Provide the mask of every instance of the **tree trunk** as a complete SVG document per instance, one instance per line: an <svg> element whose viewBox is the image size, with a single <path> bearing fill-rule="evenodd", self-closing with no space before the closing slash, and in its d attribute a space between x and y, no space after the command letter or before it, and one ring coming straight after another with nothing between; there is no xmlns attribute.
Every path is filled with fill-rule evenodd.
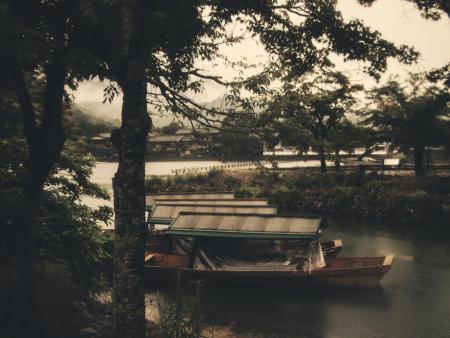
<svg viewBox="0 0 450 338"><path fill-rule="evenodd" d="M145 211L145 156L147 135L150 128L150 120L147 112L146 93L146 69L144 60L137 59L129 61L125 76L119 83L123 92L122 125L116 136L112 135L112 139L119 151L119 166L113 182L114 190L115 230L116 235L114 250L114 284L113 299L114 303L113 316L114 321L113 326L115 338L145 338L145 311L143 274L144 270Z"/></svg>
<svg viewBox="0 0 450 338"><path fill-rule="evenodd" d="M14 259L12 263L13 272L13 283L9 309L12 316L11 323L11 327L14 337L32 337L36 336L36 330L38 323L36 316L35 300L36 292L35 254L36 240L36 215L41 201L44 183L41 178L31 172L23 190L22 196L15 214L11 230L15 234L13 235L15 248Z"/></svg>
<svg viewBox="0 0 450 338"><path fill-rule="evenodd" d="M35 149L35 153L30 155L24 179L25 180L20 199L15 210L10 229L14 243L15 252L13 261L10 262L13 270L12 303L10 307L12 318L11 323L11 327L14 332L14 337L35 337L39 325L35 306L36 286L35 255L36 257L36 218L41 202L45 183L53 167L58 160L62 145L58 144L53 144L44 149L44 144ZM54 149L49 152L49 148Z"/></svg>
<svg viewBox="0 0 450 338"><path fill-rule="evenodd" d="M415 172L415 176L424 176L425 174L424 166L423 163L424 147L422 146L415 146L414 149L414 156Z"/></svg>
<svg viewBox="0 0 450 338"><path fill-rule="evenodd" d="M320 147L318 152L320 160L321 170L322 174L323 173L327 171L327 168L325 154L323 147Z"/></svg>
<svg viewBox="0 0 450 338"><path fill-rule="evenodd" d="M335 151L335 168L336 170L340 170L341 167L340 162L339 150Z"/></svg>
<svg viewBox="0 0 450 338"><path fill-rule="evenodd" d="M23 75L17 66L15 77L15 89L17 97L23 116L24 134L27 141L28 155L21 193L9 229L14 245L13 260L7 263L12 269L11 305L8 305L12 336L22 338L35 337L38 324L37 314L35 306L36 277L35 272L36 240L36 217L41 201L45 182L59 158L64 142L62 130L62 104L66 71L61 55L57 54L45 68L46 82L44 101L44 108L40 125L38 128L30 95Z"/></svg>

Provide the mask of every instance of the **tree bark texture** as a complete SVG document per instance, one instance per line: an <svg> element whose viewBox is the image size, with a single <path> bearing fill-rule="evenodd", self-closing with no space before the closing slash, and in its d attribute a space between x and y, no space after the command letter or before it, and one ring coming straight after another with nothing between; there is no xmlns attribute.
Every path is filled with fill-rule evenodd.
<svg viewBox="0 0 450 338"><path fill-rule="evenodd" d="M150 128L150 119L147 111L146 62L147 52L144 39L145 33L142 15L144 4L143 0L123 0L121 4L122 28L121 38L122 42L121 59L116 69L117 81L123 93L122 120L121 128L112 133L111 140L119 152L119 165L113 181L114 195L115 226L114 263L113 276L113 335L117 338L145 338L144 254L145 228L145 156L147 136Z"/></svg>
<svg viewBox="0 0 450 338"><path fill-rule="evenodd" d="M425 175L425 171L423 163L424 153L424 147L422 146L415 146L414 149L414 156L415 172L415 176L423 176Z"/></svg>
<svg viewBox="0 0 450 338"><path fill-rule="evenodd" d="M145 216L145 157L147 137L151 124L147 109L147 66L146 62L149 52L146 48L144 21L142 14L145 9L145 2L141 0L124 0L120 2L122 23L120 61L115 69L118 84L123 92L122 121L121 129L112 132L111 141L119 151L119 165L113 181L114 194L115 230L113 283L113 335L117 338L145 338L145 332L144 266Z"/></svg>
<svg viewBox="0 0 450 338"><path fill-rule="evenodd" d="M119 82L123 92L122 125L117 136L119 155L119 166L113 182L114 190L115 230L116 234L114 250L114 289L113 293L114 307L113 313L114 319L114 336L118 338L130 338L145 337L145 326L144 275L145 205L145 156L147 135L150 127L150 120L147 112L146 93L146 68L143 60L133 60L128 63L125 78Z"/></svg>

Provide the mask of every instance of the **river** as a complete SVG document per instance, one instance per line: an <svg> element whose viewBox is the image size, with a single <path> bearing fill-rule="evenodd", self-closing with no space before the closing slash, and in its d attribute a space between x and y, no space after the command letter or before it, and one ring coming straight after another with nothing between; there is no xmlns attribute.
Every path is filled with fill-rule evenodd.
<svg viewBox="0 0 450 338"><path fill-rule="evenodd" d="M344 248L340 256L375 256L394 254L396 258L392 270L383 278L381 287L374 289L309 289L305 290L227 289L206 290L203 297L204 304L202 312L205 327L213 328L217 337L263 338L272 337L377 338L381 337L406 338L450 337L450 247L447 238L442 238L438 234L424 230L414 230L358 221L331 220L329 227L325 229L324 240L339 238L343 240ZM148 311L151 311L156 297L154 293L148 293Z"/></svg>
<svg viewBox="0 0 450 338"><path fill-rule="evenodd" d="M215 332L214 337L260 338L283 337L365 338L380 337L409 338L450 337L450 238L430 229L430 225L424 224L420 229L411 227L380 224L359 220L330 219L328 228L324 230L323 240L339 238L343 240L344 248L340 256L374 256L392 254L396 257L391 271L385 276L380 287L375 289L316 289L298 290L222 289L205 289L203 296L202 315L204 319L204 326ZM148 316L155 312L156 294L151 292L146 295ZM163 169L157 165L154 169L150 164L153 172L159 172ZM165 166L173 166L173 163L165 162Z"/></svg>

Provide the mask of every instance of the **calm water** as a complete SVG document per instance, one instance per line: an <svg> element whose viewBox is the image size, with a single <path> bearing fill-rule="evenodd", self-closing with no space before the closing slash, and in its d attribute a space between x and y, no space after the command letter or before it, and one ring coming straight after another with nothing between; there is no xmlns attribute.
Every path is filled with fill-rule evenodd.
<svg viewBox="0 0 450 338"><path fill-rule="evenodd" d="M311 289L302 291L243 289L225 289L207 290L203 298L204 303L202 313L205 319L205 326L211 329L215 337L263 338L270 337L341 337L346 338L399 337L450 337L450 244L450 236L441 234L433 230L427 230L426 224L421 229L373 224L363 221L330 220L328 228L324 230L323 241L338 238L343 240L344 248L340 256L373 256L394 254L396 258L392 270L384 277L381 288L364 290L352 289ZM148 174L170 174L170 170L186 167L215 165L219 162L155 162L147 163L146 170ZM93 180L110 189L112 177L117 167L116 163L100 163L94 171ZM147 298L148 317L155 313L156 293L148 293Z"/></svg>
<svg viewBox="0 0 450 338"><path fill-rule="evenodd" d="M241 337L249 338L272 337L366 337L450 337L450 247L446 238L436 233L405 229L389 230L380 225L363 222L334 220L325 231L324 240L338 238L343 240L344 248L340 256L372 256L394 254L396 258L392 269L382 281L382 286L376 289L311 289L302 291L245 289L207 290L204 297L203 315L207 326L213 328L216 337ZM155 299L155 294L149 293L147 297L149 312L154 311L149 301Z"/></svg>

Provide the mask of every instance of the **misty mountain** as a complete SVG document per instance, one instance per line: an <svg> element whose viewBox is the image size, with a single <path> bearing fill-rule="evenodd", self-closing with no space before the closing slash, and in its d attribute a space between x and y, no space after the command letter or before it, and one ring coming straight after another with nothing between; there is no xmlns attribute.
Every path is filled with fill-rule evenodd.
<svg viewBox="0 0 450 338"><path fill-rule="evenodd" d="M85 113L80 108L72 107L65 115L65 121L64 121L66 128L70 130L71 134L75 137L85 136L89 138L94 136L100 133L109 133L115 128L121 125L119 120L105 119Z"/></svg>

